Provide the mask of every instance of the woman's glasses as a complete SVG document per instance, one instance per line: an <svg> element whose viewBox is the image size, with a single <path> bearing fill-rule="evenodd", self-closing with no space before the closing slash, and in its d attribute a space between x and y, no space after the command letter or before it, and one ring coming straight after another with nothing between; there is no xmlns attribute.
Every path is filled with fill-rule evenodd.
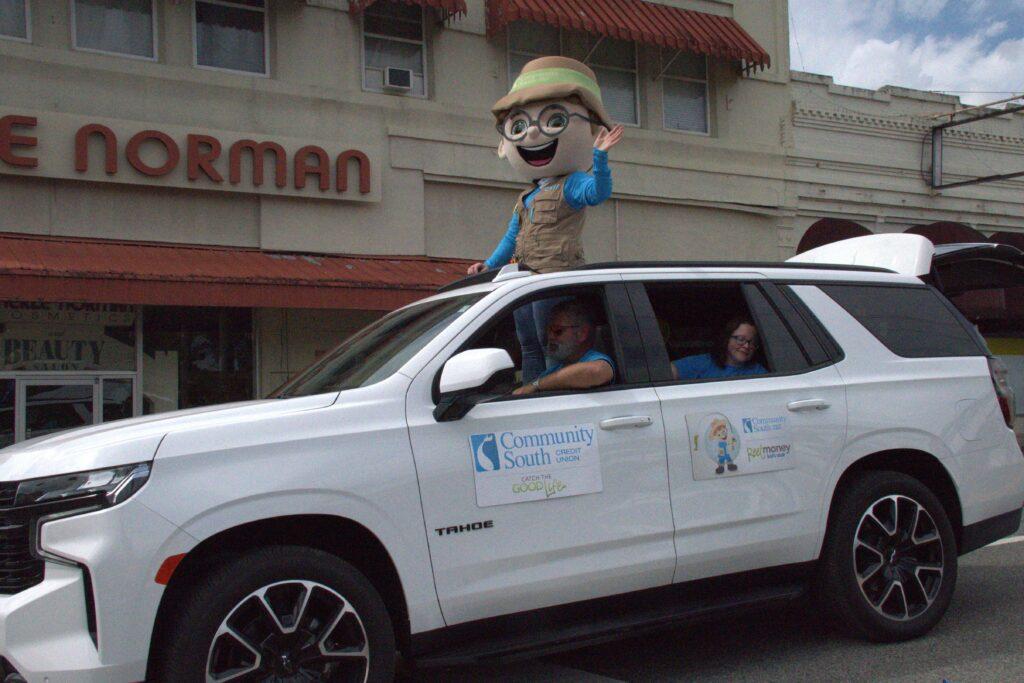
<svg viewBox="0 0 1024 683"><path fill-rule="evenodd" d="M731 335L730 339L740 346L748 346L753 349L758 349L758 344L756 339L743 337L738 335Z"/></svg>
<svg viewBox="0 0 1024 683"><path fill-rule="evenodd" d="M541 133L550 138L558 137L568 126L573 117L582 119L592 124L601 124L582 114L571 112L563 106L558 104L552 104L543 108L536 119L532 118L525 110L519 109L513 110L507 114L503 121L496 124L496 128L501 135L510 142L519 142L525 138L531 126L536 126Z"/></svg>

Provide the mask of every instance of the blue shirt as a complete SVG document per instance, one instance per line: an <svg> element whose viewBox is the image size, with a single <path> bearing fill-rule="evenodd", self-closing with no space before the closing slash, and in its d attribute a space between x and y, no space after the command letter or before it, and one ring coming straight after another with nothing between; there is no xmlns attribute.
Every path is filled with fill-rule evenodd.
<svg viewBox="0 0 1024 683"><path fill-rule="evenodd" d="M566 178L563 194L570 207L577 211L587 206L595 206L605 201L612 194L612 183L611 174L608 164L608 152L594 148L593 157L593 169L592 174L576 171ZM498 268L508 263L514 253L516 240L520 225L518 212L515 212L510 220L506 233L492 254L484 263L488 269ZM531 209L535 195L540 188L539 184L522 200L526 209Z"/></svg>
<svg viewBox="0 0 1024 683"><path fill-rule="evenodd" d="M678 379L692 379L719 378L748 375L763 374L767 372L763 366L756 362L750 362L740 366L728 366L722 367L718 365L710 353L688 356L671 362L678 374Z"/></svg>
<svg viewBox="0 0 1024 683"><path fill-rule="evenodd" d="M604 361L611 367L614 375L615 366L612 359L608 356L593 349L590 349L585 353L575 363L581 363L593 361ZM563 368L565 363L559 363L548 368L542 372L539 378L547 376Z"/></svg>

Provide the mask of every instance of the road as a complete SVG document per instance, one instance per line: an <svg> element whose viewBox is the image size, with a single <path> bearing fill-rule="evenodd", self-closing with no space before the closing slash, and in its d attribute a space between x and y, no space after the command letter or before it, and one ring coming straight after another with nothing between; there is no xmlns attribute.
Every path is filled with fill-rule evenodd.
<svg viewBox="0 0 1024 683"><path fill-rule="evenodd" d="M851 681L955 682L1024 680L1024 648L1020 647L1024 633L1024 526L1017 535L960 558L960 571L954 599L942 622L926 637L911 642L881 645L849 639L831 631L817 619L812 607L800 606L703 625L684 627L535 660L418 673L414 680L427 682L566 683L593 683L623 681Z"/></svg>

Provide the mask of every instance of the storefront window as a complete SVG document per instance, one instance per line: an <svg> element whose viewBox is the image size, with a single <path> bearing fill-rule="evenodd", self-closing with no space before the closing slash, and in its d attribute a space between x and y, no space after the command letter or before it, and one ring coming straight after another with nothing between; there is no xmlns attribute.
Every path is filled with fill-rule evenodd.
<svg viewBox="0 0 1024 683"><path fill-rule="evenodd" d="M12 379L0 379L0 448L5 447L15 442L15 414L14 410L15 392L15 381Z"/></svg>
<svg viewBox="0 0 1024 683"><path fill-rule="evenodd" d="M147 414L250 399L254 397L253 369L252 314L250 309L201 308L197 307L146 307L143 319L143 412Z"/></svg>
<svg viewBox="0 0 1024 683"><path fill-rule="evenodd" d="M12 372L135 371L136 315L134 307L125 305L27 302L0 302L0 371Z"/></svg>
<svg viewBox="0 0 1024 683"><path fill-rule="evenodd" d="M25 438L29 439L76 427L91 425L94 421L94 385L90 382L42 382L35 384L28 384L25 388Z"/></svg>
<svg viewBox="0 0 1024 683"><path fill-rule="evenodd" d="M120 379L103 379L102 406L102 421L107 422L132 417L133 413L133 380L129 378Z"/></svg>

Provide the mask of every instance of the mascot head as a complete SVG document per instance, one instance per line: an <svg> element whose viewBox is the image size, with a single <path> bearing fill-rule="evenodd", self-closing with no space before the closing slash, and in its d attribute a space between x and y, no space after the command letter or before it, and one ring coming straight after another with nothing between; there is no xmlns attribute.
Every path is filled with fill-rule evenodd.
<svg viewBox="0 0 1024 683"><path fill-rule="evenodd" d="M496 102L492 109L500 135L499 156L508 160L518 174L528 180L565 175L577 171L585 171L591 167L594 141L601 126L611 129L612 124L603 106L600 90L593 71L582 63L570 58L553 56L535 59L526 64L507 95Z"/></svg>

